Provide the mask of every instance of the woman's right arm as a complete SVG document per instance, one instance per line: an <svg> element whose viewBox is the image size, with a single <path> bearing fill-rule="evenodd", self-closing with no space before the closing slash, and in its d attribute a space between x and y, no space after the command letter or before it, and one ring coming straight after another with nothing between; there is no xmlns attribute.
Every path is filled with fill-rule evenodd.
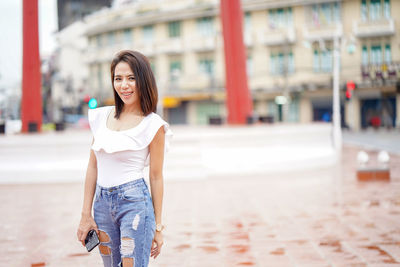
<svg viewBox="0 0 400 267"><path fill-rule="evenodd" d="M84 198L82 210L81 219L78 229L77 233L78 239L84 245L84 241L89 230L94 229L98 232L98 229L92 215L92 205L95 191L96 187L97 177L97 161L93 150L90 150L90 155L86 175L84 191ZM94 138L92 142L93 145Z"/></svg>

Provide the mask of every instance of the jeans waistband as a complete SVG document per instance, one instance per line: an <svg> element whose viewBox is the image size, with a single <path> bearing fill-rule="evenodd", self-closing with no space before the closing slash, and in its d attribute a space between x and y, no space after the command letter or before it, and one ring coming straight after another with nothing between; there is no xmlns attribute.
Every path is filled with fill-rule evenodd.
<svg viewBox="0 0 400 267"><path fill-rule="evenodd" d="M141 179L136 179L132 181L119 185L111 187L104 187L97 184L96 185L97 188L102 191L112 192L115 191L121 191L134 187L138 186L142 184L145 185L145 181L144 178L139 178Z"/></svg>

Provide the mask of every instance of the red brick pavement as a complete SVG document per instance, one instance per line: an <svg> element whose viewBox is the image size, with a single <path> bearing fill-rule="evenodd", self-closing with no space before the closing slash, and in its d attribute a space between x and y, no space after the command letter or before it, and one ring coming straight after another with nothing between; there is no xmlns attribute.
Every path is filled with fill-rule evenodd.
<svg viewBox="0 0 400 267"><path fill-rule="evenodd" d="M165 245L159 258L151 261L150 266L194 266L273 266L333 266L338 267L357 266L400 266L400 156L393 156L391 162L392 182L357 182L355 176L355 160L357 148L347 146L343 151L342 164L331 168L304 172L269 175L262 177L231 177L183 182L166 181L164 221L167 226L165 233ZM81 209L83 184L0 185L1 214L0 221L0 266L103 266L97 249L89 254L76 240L75 234Z"/></svg>

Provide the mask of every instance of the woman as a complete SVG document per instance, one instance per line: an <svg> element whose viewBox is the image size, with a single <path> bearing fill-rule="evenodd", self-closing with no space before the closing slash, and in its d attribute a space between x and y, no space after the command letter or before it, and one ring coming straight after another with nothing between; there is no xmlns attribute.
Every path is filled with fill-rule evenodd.
<svg viewBox="0 0 400 267"><path fill-rule="evenodd" d="M116 55L111 64L111 76L115 102L115 106L106 106L88 111L89 124L94 137L92 143L86 177L81 221L77 233L78 239L84 245L85 238L89 230L94 229L98 233L100 241L99 249L105 267L124 266L147 266L150 256L155 258L159 255L163 242L162 232L163 228L161 216L162 210L163 188L163 177L162 173L164 154L172 134L168 124L159 116L155 113L158 97L156 83L147 58L136 51L124 50ZM149 165L149 170L151 197L146 183L143 178L143 168ZM91 212L93 199L93 205L94 217Z"/></svg>

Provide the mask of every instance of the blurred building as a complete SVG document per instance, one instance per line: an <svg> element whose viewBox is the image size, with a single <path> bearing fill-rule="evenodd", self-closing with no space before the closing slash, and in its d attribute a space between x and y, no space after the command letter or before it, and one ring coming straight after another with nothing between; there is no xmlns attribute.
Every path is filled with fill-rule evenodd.
<svg viewBox="0 0 400 267"><path fill-rule="evenodd" d="M399 126L400 108L399 90L396 86L400 76L400 64L398 19L394 14L400 13L400 0L350 0L342 1L320 0L292 0L282 1L260 0L242 0L244 15L243 27L247 56L247 72L256 115L282 121L282 103L289 99L287 122L330 121L332 116L332 85L334 38L339 40L342 125L356 130L367 127L378 117L382 125L390 127ZM154 0L150 1L139 1L102 10L85 17L85 34L89 44L83 56L88 72L88 86L94 96L104 103L112 103L112 93L109 68L113 54L122 49L132 49L140 51L149 58L157 79L164 114L171 123L206 124L211 116L226 117L224 80L225 80L222 30L219 14L219 0ZM355 84L355 89L350 91L352 97L346 101L346 83Z"/></svg>
<svg viewBox="0 0 400 267"><path fill-rule="evenodd" d="M87 15L91 13L104 7L110 7L112 0L57 0L58 29L60 31L69 25L77 21L81 20Z"/></svg>
<svg viewBox="0 0 400 267"><path fill-rule="evenodd" d="M84 105L83 100L85 95L89 93L88 74L89 76L88 68L84 60L84 54L87 49L88 45L87 39L84 34L86 29L86 24L81 21L76 21L57 33L58 48L56 52L55 62L56 68L55 75L52 76L52 88L51 92L52 106L52 115L55 121L59 121L63 120L63 114L74 114Z"/></svg>
<svg viewBox="0 0 400 267"><path fill-rule="evenodd" d="M87 38L84 34L86 30L86 25L83 21L84 17L103 8L109 8L112 4L113 0L57 0L58 26L58 31L56 34L58 45L58 49L54 54L52 60L52 66L50 86L45 98L45 109L46 117L51 121L64 121L64 114L72 114L81 113L84 106L83 99L88 92L88 86L87 82L88 76L88 68L83 58L88 45Z"/></svg>

